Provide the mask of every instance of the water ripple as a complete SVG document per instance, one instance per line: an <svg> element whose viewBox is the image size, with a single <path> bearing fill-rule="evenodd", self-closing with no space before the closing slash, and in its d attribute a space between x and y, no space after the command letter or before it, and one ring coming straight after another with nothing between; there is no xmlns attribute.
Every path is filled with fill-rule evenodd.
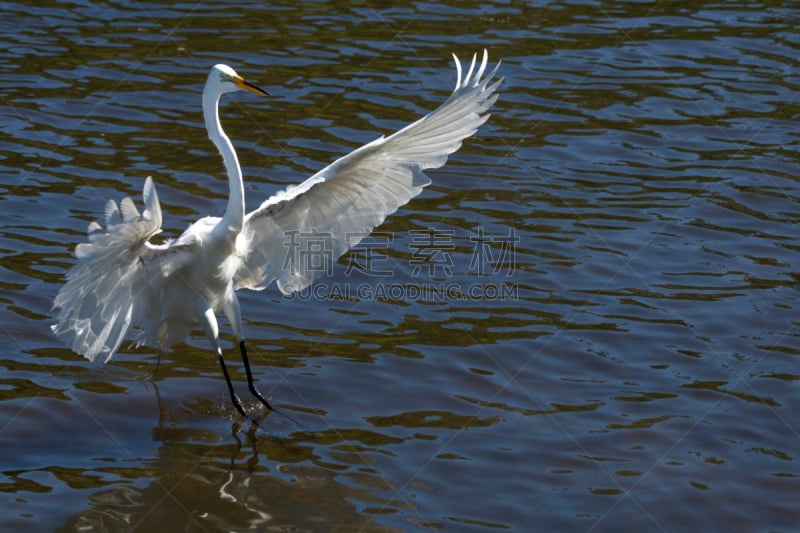
<svg viewBox="0 0 800 533"><path fill-rule="evenodd" d="M2 525L8 530L148 527L223 530L254 528L374 530L724 529L793 529L796 523L798 404L800 247L796 243L800 182L797 177L798 78L796 11L781 4L486 2L480 5L452 2L401 7L342 3L286 4L4 4L0 126L0 347L0 434ZM223 122L239 151L250 208L287 184L297 183L335 158L429 111L453 89L451 51L464 58L484 47L503 64L504 85L491 118L433 178L433 184L342 261L314 292L285 299L274 289L241 295L256 379L280 409L300 422L250 406L262 422L259 432L240 422L229 404L218 366L200 334L169 354L125 346L112 365L94 366L57 343L50 333L51 303L89 222L99 217L106 200L139 195L145 175L158 182L167 236L175 236L200 215L221 213L228 190L221 163L203 128L200 95L208 66L223 60L270 92L270 99L229 97L222 106ZM421 269L420 241L428 234L438 260Z"/></svg>

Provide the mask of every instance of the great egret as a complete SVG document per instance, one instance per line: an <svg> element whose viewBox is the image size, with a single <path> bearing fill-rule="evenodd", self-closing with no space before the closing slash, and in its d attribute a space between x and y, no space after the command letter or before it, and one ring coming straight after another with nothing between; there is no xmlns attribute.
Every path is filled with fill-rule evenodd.
<svg viewBox="0 0 800 533"><path fill-rule="evenodd" d="M275 194L246 215L242 174L232 142L221 128L217 107L222 94L244 89L264 96L268 93L241 78L231 67L219 64L211 68L202 96L205 124L209 135L224 159L230 190L224 217L204 217L190 226L180 237L162 244L151 244L150 239L161 231L162 215L153 180L149 176L143 185L144 211L141 215L128 196L118 204L109 199L105 209L105 227L95 221L88 226L88 242L76 245L77 263L67 271L67 281L54 300L53 309L60 309L53 331L78 353L92 360L110 360L131 329L136 343L166 348L183 340L194 326L201 325L215 349L234 405L243 416L247 415L228 374L220 345L216 312L224 312L238 341L250 392L267 408L273 408L255 386L245 346L240 308L235 289L263 290L274 280L282 293L289 294L307 287L321 272L300 261L288 261L287 252L307 246L312 238L336 259L431 182L422 170L444 166L448 156L488 118L487 111L498 97L494 92L502 79L490 84L499 64L484 78L488 57L486 50L479 65L475 57L463 78L461 64L454 54L458 80L450 97L434 111L388 137L379 138L347 154L298 185Z"/></svg>

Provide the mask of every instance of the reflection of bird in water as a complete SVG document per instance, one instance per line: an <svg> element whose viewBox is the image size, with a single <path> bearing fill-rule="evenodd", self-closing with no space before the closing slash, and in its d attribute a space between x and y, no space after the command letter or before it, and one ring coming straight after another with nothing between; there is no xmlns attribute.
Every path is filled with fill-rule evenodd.
<svg viewBox="0 0 800 533"><path fill-rule="evenodd" d="M83 468L52 469L62 481L80 483L85 500L59 529L71 531L161 531L166 524L179 524L183 529L206 531L231 531L281 529L318 530L326 524L335 524L342 531L389 531L374 524L376 517L359 509L377 503L393 509L408 507L405 502L386 499L370 488L390 485L378 471L366 472L361 457L351 457L340 449L352 446L352 440L368 442L377 450L396 442L395 437L368 430L335 430L319 433L295 432L278 440L265 434L254 424L239 438L241 429L248 421L238 417L232 421L230 437L215 417L208 419L208 401L199 396L191 401L174 402L160 397L157 382L144 384L155 388L158 405L158 424L152 427L152 440L146 442L148 452L146 458L138 458L134 451L119 460L96 458ZM150 401L153 395L129 391L136 401ZM37 470L29 473L32 478L43 473ZM120 442L111 440L108 444L116 448Z"/></svg>
<svg viewBox="0 0 800 533"><path fill-rule="evenodd" d="M67 272L68 280L55 299L53 307L60 310L54 332L77 352L91 359L110 360L131 328L137 344L153 344L163 349L183 340L194 326L200 324L214 346L234 404L243 417L247 415L233 387L222 355L215 312L226 315L237 338L250 392L268 408L272 407L255 386L246 350L239 303L235 291L242 288L261 290L274 281L282 293L289 294L307 287L322 271L290 253L320 247L335 260L430 183L423 170L442 166L450 155L488 118L487 112L498 96L493 94L500 81L490 83L497 67L486 78L487 51L479 65L474 58L465 76L456 57L457 83L449 98L433 112L395 133L369 143L344 156L300 184L272 196L253 212L246 214L242 174L233 145L221 127L218 110L220 95L244 89L264 96L268 93L246 81L226 64L212 67L203 92L203 109L208 134L221 153L227 171L230 191L224 217L205 217L194 223L178 238L156 246L149 239L161 231L161 210L153 181L148 177L144 185L144 213L139 212L130 198L106 204L105 226L95 222L89 225L89 242L77 245L78 263Z"/></svg>

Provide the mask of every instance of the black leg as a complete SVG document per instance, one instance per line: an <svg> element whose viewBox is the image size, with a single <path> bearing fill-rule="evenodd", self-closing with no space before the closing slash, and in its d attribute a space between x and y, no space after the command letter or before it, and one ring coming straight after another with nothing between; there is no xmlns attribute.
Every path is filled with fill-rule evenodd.
<svg viewBox="0 0 800 533"><path fill-rule="evenodd" d="M157 362L155 370L153 371L153 375L155 375L158 371L160 367L161 351L159 348L157 351Z"/></svg>
<svg viewBox="0 0 800 533"><path fill-rule="evenodd" d="M271 410L275 410L256 388L254 382L244 342L242 339L239 344L241 355L244 365L249 389L254 396L266 407Z"/></svg>
<svg viewBox="0 0 800 533"><path fill-rule="evenodd" d="M218 352L218 359L222 368L224 376L226 380L233 404L242 416L249 418L243 407L241 401L236 394L227 369L221 352ZM248 376L249 374L249 368L248 370Z"/></svg>

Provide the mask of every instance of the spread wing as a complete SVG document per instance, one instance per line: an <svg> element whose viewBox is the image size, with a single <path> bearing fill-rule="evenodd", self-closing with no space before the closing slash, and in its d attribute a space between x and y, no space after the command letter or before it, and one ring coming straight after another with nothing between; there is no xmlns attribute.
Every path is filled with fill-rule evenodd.
<svg viewBox="0 0 800 533"><path fill-rule="evenodd" d="M354 246L384 219L421 192L431 182L422 171L444 165L448 156L461 146L462 140L472 135L490 116L486 113L498 96L494 92L503 79L491 82L499 64L484 78L488 58L485 49L482 61L478 66L475 58L463 79L460 63L456 57L457 79L454 91L444 103L431 113L388 137L381 137L341 158L300 184L274 195L246 217L244 231L250 240L250 253L239 269L234 280L236 288L263 289L274 280L285 295L301 290L326 270L319 264L320 256L334 260ZM308 254L317 251L316 261Z"/></svg>
<svg viewBox="0 0 800 533"><path fill-rule="evenodd" d="M54 300L53 309L59 309L58 323L52 326L54 333L76 352L92 360L102 357L105 362L112 357L132 326L139 327L140 340L154 335L153 316L146 312L153 293L171 272L190 261L192 256L187 247L149 244L149 238L161 231L162 218L160 206L153 180L148 176L143 191L145 210L141 214L128 196L117 205L112 199L107 202L105 213L105 228L97 222L90 223L88 231L88 242L79 244L76 248L77 263L67 272L67 281Z"/></svg>

